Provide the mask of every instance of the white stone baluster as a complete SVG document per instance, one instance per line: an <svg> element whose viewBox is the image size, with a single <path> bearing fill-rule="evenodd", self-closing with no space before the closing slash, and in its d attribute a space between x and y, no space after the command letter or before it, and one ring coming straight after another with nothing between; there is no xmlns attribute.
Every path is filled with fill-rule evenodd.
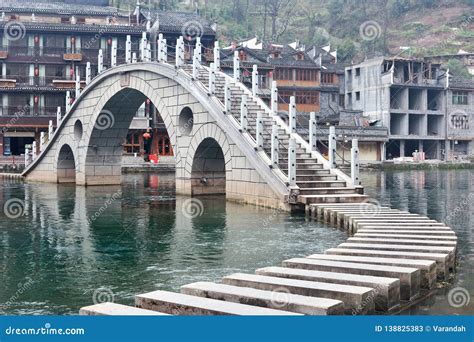
<svg viewBox="0 0 474 342"><path fill-rule="evenodd" d="M91 66L90 62L87 62L86 65L86 85L90 84L92 78L91 77Z"/></svg>
<svg viewBox="0 0 474 342"><path fill-rule="evenodd" d="M158 52L157 59L158 62L162 62L163 40L163 34L160 33L158 36L157 43L158 46L157 47Z"/></svg>
<svg viewBox="0 0 474 342"><path fill-rule="evenodd" d="M276 115L278 112L278 92L277 83L276 81L272 81L271 94L271 109L274 115Z"/></svg>
<svg viewBox="0 0 474 342"><path fill-rule="evenodd" d="M296 105L295 96L291 96L290 98L289 113L289 125L290 131L291 133L295 133L297 132L296 127Z"/></svg>
<svg viewBox="0 0 474 342"><path fill-rule="evenodd" d="M168 61L168 54L167 45L167 41L166 39L162 39L162 47L161 56L161 60L163 63L167 63Z"/></svg>
<svg viewBox="0 0 474 342"><path fill-rule="evenodd" d="M289 140L288 157L288 177L289 185L293 187L294 186L296 186L296 142L295 138L291 137Z"/></svg>
<svg viewBox="0 0 474 342"><path fill-rule="evenodd" d="M209 95L214 95L215 93L216 77L215 64L213 63L210 64L209 79Z"/></svg>
<svg viewBox="0 0 474 342"><path fill-rule="evenodd" d="M126 38L126 46L125 57L125 61L127 64L131 63L131 54L132 50L131 39L131 35L127 35Z"/></svg>
<svg viewBox="0 0 474 342"><path fill-rule="evenodd" d="M36 141L33 141L32 144L32 160L35 160L36 159L37 151L36 152L37 148L37 144Z"/></svg>
<svg viewBox="0 0 474 342"><path fill-rule="evenodd" d="M117 64L117 41L116 39L112 39L111 59L111 67L115 67Z"/></svg>
<svg viewBox="0 0 474 342"><path fill-rule="evenodd" d="M80 95L81 93L80 82L80 75L78 74L76 75L75 88L75 96L76 100Z"/></svg>
<svg viewBox="0 0 474 342"><path fill-rule="evenodd" d="M56 118L57 122L57 127L59 127L61 122L61 108L59 105L57 108L57 114Z"/></svg>
<svg viewBox="0 0 474 342"><path fill-rule="evenodd" d="M180 36L177 41L176 48L176 60L175 60L177 68L178 67L180 67L185 64L184 63L185 52L184 49L184 41L182 36Z"/></svg>
<svg viewBox="0 0 474 342"><path fill-rule="evenodd" d="M70 91L66 91L66 99L65 103L66 113L69 112L69 111L71 107L71 98Z"/></svg>
<svg viewBox="0 0 474 342"><path fill-rule="evenodd" d="M137 56L136 52L133 52L132 55L132 63L137 63Z"/></svg>
<svg viewBox="0 0 474 342"><path fill-rule="evenodd" d="M48 142L52 140L51 139L54 133L54 129L53 122L52 120L49 120L48 129Z"/></svg>
<svg viewBox="0 0 474 342"><path fill-rule="evenodd" d="M273 167L277 167L279 162L279 137L278 133L279 127L278 125L274 125L272 126L271 145L271 157L272 165Z"/></svg>
<svg viewBox="0 0 474 342"><path fill-rule="evenodd" d="M103 53L102 49L99 49L98 56L98 73L100 74L103 70Z"/></svg>
<svg viewBox="0 0 474 342"><path fill-rule="evenodd" d="M336 143L337 145L336 137L335 128L334 126L330 126L329 130L328 147L328 153L330 168L336 168Z"/></svg>
<svg viewBox="0 0 474 342"><path fill-rule="evenodd" d="M193 79L197 80L198 78L199 62L197 50L194 50L193 59L193 69L192 71Z"/></svg>
<svg viewBox="0 0 474 342"><path fill-rule="evenodd" d="M261 150L262 148L263 150L264 139L263 132L264 128L263 119L263 112L259 111L258 113L257 111L256 130L256 139L257 149Z"/></svg>
<svg viewBox="0 0 474 342"><path fill-rule="evenodd" d="M217 41L215 41L214 48L214 52L213 50L214 56L214 62L216 69L216 70L220 70L220 51L219 42Z"/></svg>
<svg viewBox="0 0 474 342"><path fill-rule="evenodd" d="M202 62L202 46L201 39L200 37L196 37L196 45L195 49L197 52L197 58L200 65Z"/></svg>
<svg viewBox="0 0 474 342"><path fill-rule="evenodd" d="M238 51L235 51L234 54L233 60L234 74L234 78L236 81L240 81L240 61Z"/></svg>
<svg viewBox="0 0 474 342"><path fill-rule="evenodd" d="M352 139L351 158L351 176L352 182L354 186L358 186L361 184L359 176L360 157L359 154L358 140L356 139Z"/></svg>
<svg viewBox="0 0 474 342"><path fill-rule="evenodd" d="M246 95L242 95L241 104L241 115L240 119L241 127L241 131L243 132L247 131L248 125L248 114L247 97Z"/></svg>
<svg viewBox="0 0 474 342"><path fill-rule="evenodd" d="M257 65L253 65L252 78L252 95L256 97L258 93L258 72Z"/></svg>
<svg viewBox="0 0 474 342"><path fill-rule="evenodd" d="M225 88L224 92L225 92L224 96L225 100L225 106L226 114L231 114L232 108L231 110L232 99L230 82L226 79L225 84Z"/></svg>
<svg viewBox="0 0 474 342"><path fill-rule="evenodd" d="M145 61L147 55L146 51L148 42L147 43L146 32L142 32L142 37L140 43L140 61Z"/></svg>
<svg viewBox="0 0 474 342"><path fill-rule="evenodd" d="M311 151L316 151L317 149L317 126L316 115L315 111L310 113L309 130L309 140Z"/></svg>
<svg viewBox="0 0 474 342"><path fill-rule="evenodd" d="M25 156L24 154L25 160L25 167L29 165L30 160L29 155L30 152L28 148L26 148L25 151Z"/></svg>
<svg viewBox="0 0 474 342"><path fill-rule="evenodd" d="M146 62L150 62L151 60L151 45L152 44L148 43L147 42L145 52L145 56L144 61Z"/></svg>
<svg viewBox="0 0 474 342"><path fill-rule="evenodd" d="M39 145L40 151L41 153L44 149L45 139L45 132L40 132L40 143Z"/></svg>

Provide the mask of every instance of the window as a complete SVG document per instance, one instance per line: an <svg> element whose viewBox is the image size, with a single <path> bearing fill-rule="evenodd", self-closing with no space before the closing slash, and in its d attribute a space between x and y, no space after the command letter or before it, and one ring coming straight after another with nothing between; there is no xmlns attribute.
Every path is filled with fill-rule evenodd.
<svg viewBox="0 0 474 342"><path fill-rule="evenodd" d="M331 102L336 102L337 96L336 95L338 94L332 93L331 96Z"/></svg>
<svg viewBox="0 0 474 342"><path fill-rule="evenodd" d="M279 91L279 103L286 104L284 103L289 104L290 102L290 97L294 95L292 92Z"/></svg>
<svg viewBox="0 0 474 342"><path fill-rule="evenodd" d="M275 79L278 80L293 80L293 69L280 69L280 68L275 70Z"/></svg>
<svg viewBox="0 0 474 342"><path fill-rule="evenodd" d="M466 91L453 91L452 100L452 104L455 105L467 105L468 103L468 92Z"/></svg>
<svg viewBox="0 0 474 342"><path fill-rule="evenodd" d="M295 72L295 77L297 81L317 81L317 70L307 69L296 69Z"/></svg>
<svg viewBox="0 0 474 342"><path fill-rule="evenodd" d="M334 74L327 73L323 73L321 76L321 80L323 84L330 84L334 83Z"/></svg>
<svg viewBox="0 0 474 342"><path fill-rule="evenodd" d="M296 104L310 104L312 105L319 104L319 92L317 91L308 91L306 92L298 92L296 95Z"/></svg>
<svg viewBox="0 0 474 342"><path fill-rule="evenodd" d="M355 71L355 76L360 76L360 68L356 68Z"/></svg>
<svg viewBox="0 0 474 342"><path fill-rule="evenodd" d="M356 101L359 101L360 99L360 92L358 91L355 93Z"/></svg>

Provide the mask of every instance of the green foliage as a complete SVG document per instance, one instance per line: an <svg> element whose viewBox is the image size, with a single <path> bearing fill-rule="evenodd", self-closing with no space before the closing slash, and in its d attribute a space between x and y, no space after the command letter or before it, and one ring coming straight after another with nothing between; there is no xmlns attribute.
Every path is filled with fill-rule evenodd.
<svg viewBox="0 0 474 342"><path fill-rule="evenodd" d="M451 75L468 79L472 77L472 76L467 69L463 64L463 63L456 59L450 59L444 66L445 68L449 68Z"/></svg>

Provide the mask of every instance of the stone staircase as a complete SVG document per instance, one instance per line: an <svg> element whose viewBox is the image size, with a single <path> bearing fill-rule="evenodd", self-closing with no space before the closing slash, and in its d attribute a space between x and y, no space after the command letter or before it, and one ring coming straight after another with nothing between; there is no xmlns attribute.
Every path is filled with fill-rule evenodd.
<svg viewBox="0 0 474 342"><path fill-rule="evenodd" d="M319 159L315 157L316 152L311 152L303 145L301 136L300 140L296 142L296 182L297 204L308 205L314 203L336 203L359 202L366 200L367 196L363 194L363 187L352 185L349 178L339 170L329 169L323 163L321 154ZM273 125L278 125L279 149L279 156L278 165L273 166L280 169L284 175L288 177L288 155L289 141L291 137L297 135L296 133L291 134L288 126L279 117L273 116L270 109L259 99L253 96L251 92L241 83L234 80L220 72L216 72L216 80L215 95L224 106L225 100L225 89L226 79L230 83L231 95L231 113L225 113L232 116L239 124L241 119L241 103L243 95L247 95L248 124L247 133L256 141L257 112L263 113L263 149L267 156L271 156L271 134ZM209 83L209 69L205 67L200 67L197 79L207 87ZM192 66L183 67L188 73L192 74Z"/></svg>

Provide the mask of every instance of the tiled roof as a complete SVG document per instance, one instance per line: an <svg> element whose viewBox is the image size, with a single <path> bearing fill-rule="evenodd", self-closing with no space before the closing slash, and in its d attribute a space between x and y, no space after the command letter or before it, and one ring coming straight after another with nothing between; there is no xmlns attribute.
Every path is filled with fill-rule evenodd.
<svg viewBox="0 0 474 342"><path fill-rule="evenodd" d="M147 18L151 17L152 21L158 19L160 31L166 31L179 32L193 36L197 34L208 35L215 35L215 31L210 23L202 17L194 13L186 12L155 11L152 11L150 17L148 10L142 10L142 14Z"/></svg>
<svg viewBox="0 0 474 342"><path fill-rule="evenodd" d="M57 14L73 14L94 15L117 16L118 12L117 8L109 6L99 6L91 5L73 4L61 2L42 2L27 0L0 0L0 12L44 13Z"/></svg>
<svg viewBox="0 0 474 342"><path fill-rule="evenodd" d="M30 22L24 22L22 23L27 31L52 32L69 32L90 33L94 34L101 33L112 33L135 34L140 35L144 31L143 26L135 26L113 25L91 25L79 24L75 25L69 24L54 24L50 23ZM4 22L0 21L0 29L2 29L9 22Z"/></svg>
<svg viewBox="0 0 474 342"><path fill-rule="evenodd" d="M457 77L453 77L450 82L450 88L467 89L474 89L474 80L470 79L461 78Z"/></svg>

